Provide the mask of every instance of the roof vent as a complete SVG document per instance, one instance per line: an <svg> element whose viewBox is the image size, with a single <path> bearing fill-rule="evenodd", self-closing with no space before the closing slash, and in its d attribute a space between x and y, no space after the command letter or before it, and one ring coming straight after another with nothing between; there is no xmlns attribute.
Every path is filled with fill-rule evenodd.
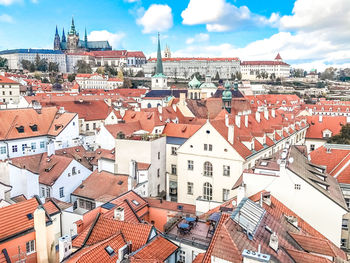
<svg viewBox="0 0 350 263"><path fill-rule="evenodd" d="M285 215L287 221L291 224L297 228L298 228L298 218L295 216L291 216Z"/></svg>
<svg viewBox="0 0 350 263"><path fill-rule="evenodd" d="M30 214L27 214L27 218L30 220L34 219L33 218L33 214L32 213L28 213Z"/></svg>
<svg viewBox="0 0 350 263"><path fill-rule="evenodd" d="M107 252L109 256L113 256L115 253L114 249L110 246L109 245L105 247L105 251Z"/></svg>
<svg viewBox="0 0 350 263"><path fill-rule="evenodd" d="M140 203L136 200L132 200L132 203L136 205L137 207Z"/></svg>

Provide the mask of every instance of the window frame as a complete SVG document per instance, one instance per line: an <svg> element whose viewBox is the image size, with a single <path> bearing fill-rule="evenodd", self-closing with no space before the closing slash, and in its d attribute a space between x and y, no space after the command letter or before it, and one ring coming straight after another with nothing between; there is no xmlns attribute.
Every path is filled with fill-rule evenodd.
<svg viewBox="0 0 350 263"><path fill-rule="evenodd" d="M193 182L187 182L187 195L193 195L193 192L194 186Z"/></svg>
<svg viewBox="0 0 350 263"><path fill-rule="evenodd" d="M26 242L26 255L28 255L32 254L36 252L35 240L30 240ZM29 251L28 249L29 247Z"/></svg>

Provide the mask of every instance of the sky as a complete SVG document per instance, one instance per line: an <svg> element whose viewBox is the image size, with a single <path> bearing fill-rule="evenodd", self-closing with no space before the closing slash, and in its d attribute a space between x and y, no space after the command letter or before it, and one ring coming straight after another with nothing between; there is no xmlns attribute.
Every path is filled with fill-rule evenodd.
<svg viewBox="0 0 350 263"><path fill-rule="evenodd" d="M296 68L300 67L309 70L315 68L320 71L327 67L350 67L350 0L271 0L267 1L253 0L93 0L0 0L0 50L19 48L52 48L56 24L61 34L63 26L68 33L73 16L76 27L82 39L86 27L89 40L108 40L114 49L141 50L148 57L155 56L157 32L160 32L162 47L169 46L173 57L237 57L242 60L272 60L279 52L284 60Z"/></svg>

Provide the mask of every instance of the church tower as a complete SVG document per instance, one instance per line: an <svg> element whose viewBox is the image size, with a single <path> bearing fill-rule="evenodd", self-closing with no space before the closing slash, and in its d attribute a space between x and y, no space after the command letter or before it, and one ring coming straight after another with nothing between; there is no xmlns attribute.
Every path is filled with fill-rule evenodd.
<svg viewBox="0 0 350 263"><path fill-rule="evenodd" d="M74 23L74 18L72 18L72 21L71 28L68 34L67 45L67 49L69 53L74 52L78 49L79 39L79 35L76 31Z"/></svg>
<svg viewBox="0 0 350 263"><path fill-rule="evenodd" d="M227 80L224 85L225 89L222 94L223 109L224 108L229 113L231 113L231 104L232 98L231 85L229 81Z"/></svg>
<svg viewBox="0 0 350 263"><path fill-rule="evenodd" d="M170 49L168 45L166 45L164 52L164 57L167 58L171 58L171 53Z"/></svg>
<svg viewBox="0 0 350 263"><path fill-rule="evenodd" d="M54 50L60 50L60 35L59 37L57 26L56 27L56 31L54 41Z"/></svg>
<svg viewBox="0 0 350 263"><path fill-rule="evenodd" d="M168 89L167 82L167 77L164 75L163 70L162 58L161 54L160 37L159 32L158 35L158 41L157 60L155 75L152 78L152 90L157 90Z"/></svg>
<svg viewBox="0 0 350 263"><path fill-rule="evenodd" d="M88 48L88 41L86 28L85 27L85 33L84 42L84 46L87 50Z"/></svg>

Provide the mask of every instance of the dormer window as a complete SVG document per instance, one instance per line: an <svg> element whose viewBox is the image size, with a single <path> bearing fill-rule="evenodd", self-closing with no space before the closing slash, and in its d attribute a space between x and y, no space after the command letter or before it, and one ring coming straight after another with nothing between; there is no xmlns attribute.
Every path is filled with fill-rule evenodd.
<svg viewBox="0 0 350 263"><path fill-rule="evenodd" d="M38 131L37 125L35 124L31 125L30 126L31 130L34 131Z"/></svg>
<svg viewBox="0 0 350 263"><path fill-rule="evenodd" d="M16 128L19 133L24 133L24 126L17 126Z"/></svg>

